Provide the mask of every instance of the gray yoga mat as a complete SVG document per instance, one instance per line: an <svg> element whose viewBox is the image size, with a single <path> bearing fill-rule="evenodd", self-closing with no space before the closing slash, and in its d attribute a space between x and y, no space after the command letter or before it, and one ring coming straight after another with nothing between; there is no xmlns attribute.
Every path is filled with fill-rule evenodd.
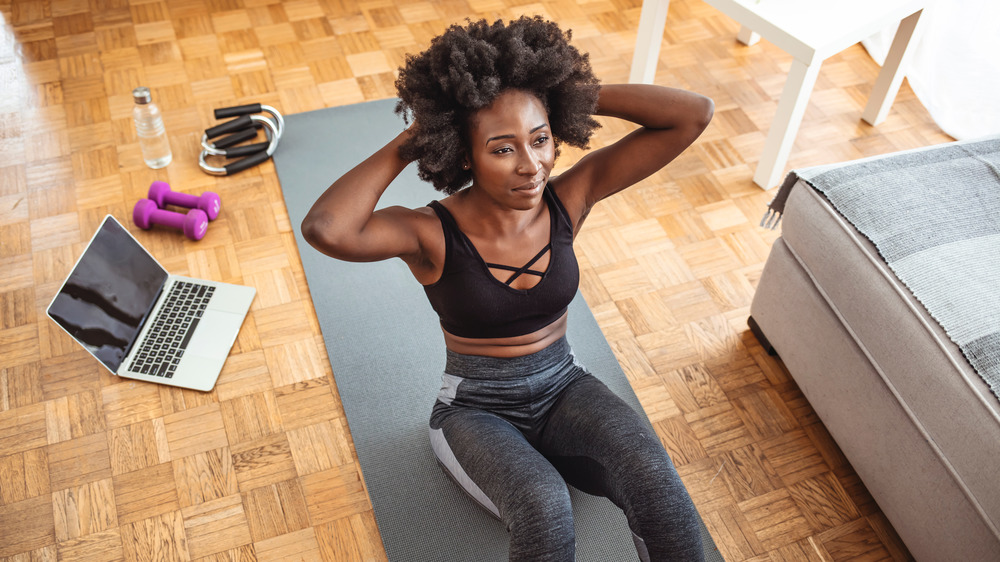
<svg viewBox="0 0 1000 562"><path fill-rule="evenodd" d="M464 495L440 470L431 451L427 422L440 385L445 360L444 343L437 319L421 288L400 260L360 264L342 262L324 256L304 242L298 226L312 204L331 182L378 149L405 128L402 120L393 113L395 99L390 99L285 116L286 127L274 160L319 321L383 542L390 561L423 562L507 561L507 533L504 527ZM638 561L624 514L609 501L571 489L576 524L579 562ZM586 303L579 294L570 307L569 341L583 364L638 411L643 411ZM411 165L389 187L379 204L418 207L444 196L417 178L415 166ZM707 560L723 560L702 523L702 534Z"/></svg>

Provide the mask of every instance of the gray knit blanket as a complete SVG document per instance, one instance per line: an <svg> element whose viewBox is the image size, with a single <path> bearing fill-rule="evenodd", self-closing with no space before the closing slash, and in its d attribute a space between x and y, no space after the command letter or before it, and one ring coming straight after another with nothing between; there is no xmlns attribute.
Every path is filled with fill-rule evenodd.
<svg viewBox="0 0 1000 562"><path fill-rule="evenodd" d="M778 223L791 186L800 178L825 195L835 209L872 242L891 270L939 324L994 393L1000 399L1000 136L960 142L857 161L846 165L814 167L791 173L779 190L762 224L773 228Z"/></svg>

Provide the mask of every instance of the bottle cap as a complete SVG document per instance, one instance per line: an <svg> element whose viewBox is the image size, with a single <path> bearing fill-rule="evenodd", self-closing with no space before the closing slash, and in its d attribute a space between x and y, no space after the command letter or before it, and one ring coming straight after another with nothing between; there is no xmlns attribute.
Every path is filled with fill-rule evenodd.
<svg viewBox="0 0 1000 562"><path fill-rule="evenodd" d="M151 102L151 94L150 90L146 87L137 87L132 92L135 103L140 104L147 104Z"/></svg>

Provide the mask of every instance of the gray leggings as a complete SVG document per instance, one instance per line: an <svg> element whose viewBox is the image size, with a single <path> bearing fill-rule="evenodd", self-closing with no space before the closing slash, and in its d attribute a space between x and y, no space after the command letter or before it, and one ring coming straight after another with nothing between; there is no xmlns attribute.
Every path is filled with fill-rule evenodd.
<svg viewBox="0 0 1000 562"><path fill-rule="evenodd" d="M435 455L447 474L472 498L506 524L510 534L510 560L574 561L575 536L567 483L587 493L607 497L625 512L641 560L659 561L674 560L686 562L704 560L696 511L666 452L655 433L635 411L577 363L565 338L536 353L511 359L462 355L449 351L442 386L430 420L431 440Z"/></svg>

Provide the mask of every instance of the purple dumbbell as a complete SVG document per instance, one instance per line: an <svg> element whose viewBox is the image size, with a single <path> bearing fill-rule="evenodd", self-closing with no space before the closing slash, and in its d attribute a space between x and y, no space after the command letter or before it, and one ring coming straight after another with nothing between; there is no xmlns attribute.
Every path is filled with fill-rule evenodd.
<svg viewBox="0 0 1000 562"><path fill-rule="evenodd" d="M209 220L214 220L220 212L221 202L219 195L213 192L204 192L201 196L197 196L180 192L173 192L168 183L161 181L154 181L149 188L148 198L153 201L162 209L169 205L174 205L201 210L205 212Z"/></svg>
<svg viewBox="0 0 1000 562"><path fill-rule="evenodd" d="M205 236L208 224L208 215L200 209L191 209L185 214L160 209L155 201L148 199L140 199L136 204L133 211L133 221L139 227L145 230L150 229L154 223L182 230L187 237L193 240L199 240Z"/></svg>

